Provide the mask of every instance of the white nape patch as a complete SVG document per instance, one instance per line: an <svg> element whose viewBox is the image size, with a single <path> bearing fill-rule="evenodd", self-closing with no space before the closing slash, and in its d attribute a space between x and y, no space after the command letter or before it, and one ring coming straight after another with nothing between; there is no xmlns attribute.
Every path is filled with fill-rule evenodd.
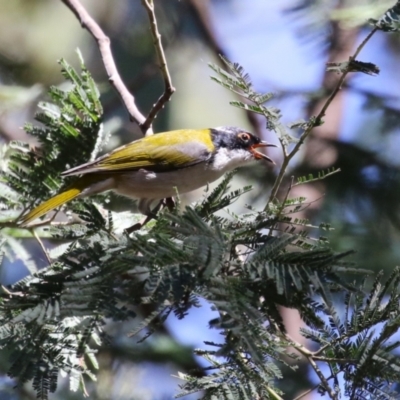
<svg viewBox="0 0 400 400"><path fill-rule="evenodd" d="M215 130L221 132L231 135L232 134L236 134L242 129L236 128L238 127L226 126L219 126L221 127L216 127Z"/></svg>
<svg viewBox="0 0 400 400"><path fill-rule="evenodd" d="M247 150L243 149L234 149L220 148L216 153L213 160L212 165L212 169L223 172L228 171L246 164L250 161L255 160L251 152Z"/></svg>

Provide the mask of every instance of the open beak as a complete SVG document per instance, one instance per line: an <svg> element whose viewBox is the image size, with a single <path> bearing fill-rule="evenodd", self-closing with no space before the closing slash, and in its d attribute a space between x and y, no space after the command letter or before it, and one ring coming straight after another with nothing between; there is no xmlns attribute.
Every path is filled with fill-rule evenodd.
<svg viewBox="0 0 400 400"><path fill-rule="evenodd" d="M275 162L270 158L266 155L262 153L257 151L256 148L263 147L277 147L276 145L263 141L261 141L261 142L252 146L251 146L250 150L255 158L256 159L264 159L270 162L275 165Z"/></svg>

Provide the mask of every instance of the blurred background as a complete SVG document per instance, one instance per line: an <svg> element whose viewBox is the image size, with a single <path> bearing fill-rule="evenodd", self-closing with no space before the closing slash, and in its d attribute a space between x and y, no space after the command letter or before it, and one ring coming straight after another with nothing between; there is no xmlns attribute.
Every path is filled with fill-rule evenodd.
<svg viewBox="0 0 400 400"><path fill-rule="evenodd" d="M350 0L251 0L155 0L156 12L169 67L176 92L154 122L154 131L234 125L253 131L271 142L279 143L273 133L266 130L266 121L229 106L235 96L210 80L213 73L207 63L220 64L218 53L242 65L259 92L272 92L276 95L269 104L279 108L286 124L317 114L322 104L335 85L339 76L326 70L325 62L346 61L372 28L365 24L368 18L377 18L396 1ZM399 35L377 32L357 59L378 65L381 74L374 76L350 74L344 86L328 110L324 125L315 130L291 165L282 188L282 195L286 192L291 176L300 176L331 167L341 168L341 172L317 184L296 187L289 197L305 196L310 203L299 216L318 224L322 222L330 223L335 230L324 233L337 251L352 249L358 251L351 259L362 268L390 271L399 263L400 204L399 153L400 66ZM112 133L108 148L113 148L141 136L139 129L130 122L117 94L108 84L98 49L93 39L60 0L0 0L0 146L11 140L33 141L22 129L25 122L33 122L38 101L45 99L48 86L63 84L58 61L62 57L77 68L79 64L75 49L80 49L88 67L100 87L105 114L105 129ZM99 354L100 368L98 384L88 384L89 397L95 399L170 399L177 391L177 370L186 371L199 366L200 361L190 356L191 347L201 347L203 340L218 340L218 332L208 330L208 322L213 316L210 305L204 304L180 322L170 316L164 329L141 345L123 335L133 327L110 325L110 330L118 334L115 349L101 350ZM157 64L146 13L140 0L81 0L84 5L110 38L116 63L124 81L135 96L140 109L145 115L163 91L163 82ZM280 149L271 149L269 155L278 163L275 169L263 164L244 169L236 178L235 185L254 184L254 190L235 205L235 212L244 212L246 203L260 208L265 204L281 161ZM8 285L29 273L19 255L10 253L0 268L0 283ZM0 399L31 399L35 394L28 385L16 390L13 382L4 376L0 380ZM293 375L292 387L285 386L288 399L314 382L306 369ZM60 379L55 399L81 399L82 395L69 393L67 380ZM39 249L27 246L38 266L47 265ZM295 335L301 322L288 313L288 327ZM0 370L6 371L7 353L0 356ZM184 201L190 202L202 196L202 191L186 197Z"/></svg>

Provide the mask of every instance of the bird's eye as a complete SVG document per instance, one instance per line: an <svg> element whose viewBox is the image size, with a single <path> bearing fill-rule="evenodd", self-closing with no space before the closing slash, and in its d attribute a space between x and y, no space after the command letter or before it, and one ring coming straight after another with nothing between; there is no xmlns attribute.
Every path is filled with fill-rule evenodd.
<svg viewBox="0 0 400 400"><path fill-rule="evenodd" d="M249 134L247 133L241 133L238 135L241 140L246 143L250 141L250 139L251 139Z"/></svg>

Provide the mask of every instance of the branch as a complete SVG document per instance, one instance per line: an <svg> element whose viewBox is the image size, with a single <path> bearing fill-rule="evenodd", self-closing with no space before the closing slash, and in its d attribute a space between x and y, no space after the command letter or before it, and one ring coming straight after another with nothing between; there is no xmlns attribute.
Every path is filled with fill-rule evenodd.
<svg viewBox="0 0 400 400"><path fill-rule="evenodd" d="M310 179L305 182L300 182L292 183L290 187L290 189L295 186L297 186L301 185L305 183L310 183L323 180L337 173L341 172L341 169L339 168L325 174L325 175ZM287 199L287 196L286 197Z"/></svg>
<svg viewBox="0 0 400 400"><path fill-rule="evenodd" d="M144 134L149 134L150 126L144 125L146 119L136 105L134 96L129 91L123 82L119 74L111 51L110 40L97 23L90 15L80 2L79 0L61 0L76 16L84 29L87 29L97 42L101 55L102 60L110 83L116 89L122 100L124 105L128 112L130 120L136 122L140 127Z"/></svg>
<svg viewBox="0 0 400 400"><path fill-rule="evenodd" d="M171 77L168 68L166 59L161 40L161 36L158 30L157 22L154 10L154 5L153 0L141 0L147 12L150 22L150 27L153 38L154 45L159 63L159 65L164 81L164 92L153 106L145 121L139 125L144 133L150 128L153 121L158 113L170 99L175 90L175 89L172 85Z"/></svg>
<svg viewBox="0 0 400 400"><path fill-rule="evenodd" d="M352 71L348 68L343 71L341 76L332 92L325 102L317 116L313 117L309 122L308 126L302 134L292 150L289 154L285 155L282 165L276 180L272 189L270 197L264 210L267 211L271 202L275 199L282 182L287 167L290 161L299 150L302 145L313 129L323 123L322 119L325 115L326 111L341 88L348 73ZM379 29L375 26L358 47L353 55L349 57L349 66L353 60L354 61L362 49L375 33Z"/></svg>
<svg viewBox="0 0 400 400"><path fill-rule="evenodd" d="M35 238L37 241L49 264L50 266L52 263L52 261L47 251L36 230L31 230L32 234Z"/></svg>
<svg viewBox="0 0 400 400"><path fill-rule="evenodd" d="M321 382L322 387L325 389L331 399L336 400L338 399L338 396L334 389L330 387L328 380L324 375L316 363L312 352L311 352L305 347L292 339L286 334L286 339L290 345L302 354L307 360L311 366L314 370Z"/></svg>
<svg viewBox="0 0 400 400"><path fill-rule="evenodd" d="M292 400L299 400L307 395L316 389L320 386L320 384L316 384L318 385L315 385L309 389L308 389ZM326 379L329 380L333 378L334 377L332 374L331 376Z"/></svg>

